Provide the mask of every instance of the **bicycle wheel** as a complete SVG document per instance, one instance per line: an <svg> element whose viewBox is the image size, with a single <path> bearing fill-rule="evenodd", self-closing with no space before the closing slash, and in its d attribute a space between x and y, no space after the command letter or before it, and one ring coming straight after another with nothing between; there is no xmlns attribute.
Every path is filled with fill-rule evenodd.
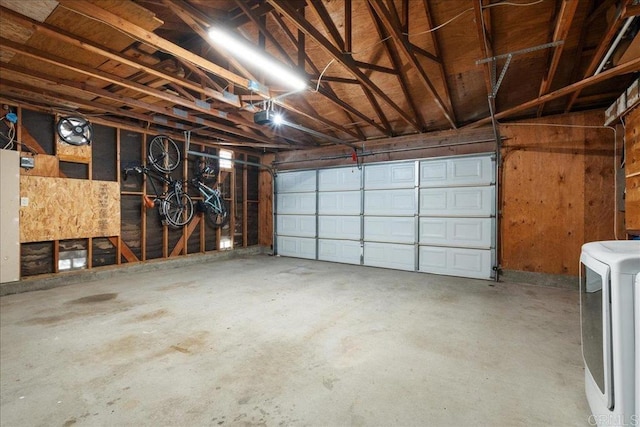
<svg viewBox="0 0 640 427"><path fill-rule="evenodd" d="M187 193L183 192L178 193L171 190L163 200L161 206L161 213L169 225L175 227L181 227L189 223L194 214L194 205L192 199Z"/></svg>
<svg viewBox="0 0 640 427"><path fill-rule="evenodd" d="M229 220L229 210L226 201L218 198L219 205L215 207L211 204L207 204L206 216L211 224L215 228L219 228L224 226Z"/></svg>
<svg viewBox="0 0 640 427"><path fill-rule="evenodd" d="M169 173L178 167L180 160L180 151L176 143L170 138L164 135L160 135L155 137L150 141L149 146L148 159L155 169L164 173Z"/></svg>

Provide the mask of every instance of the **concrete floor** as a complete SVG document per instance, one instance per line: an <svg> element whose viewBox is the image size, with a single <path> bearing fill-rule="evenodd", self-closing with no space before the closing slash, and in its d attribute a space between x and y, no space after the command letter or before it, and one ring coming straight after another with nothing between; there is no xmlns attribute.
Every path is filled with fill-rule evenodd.
<svg viewBox="0 0 640 427"><path fill-rule="evenodd" d="M589 411L583 391L583 372L580 348L578 293L572 290L513 283L498 283L260 255L191 266L133 274L0 298L0 422L1 426L142 425L164 426L237 425L385 426L462 425L521 426L587 426Z"/></svg>

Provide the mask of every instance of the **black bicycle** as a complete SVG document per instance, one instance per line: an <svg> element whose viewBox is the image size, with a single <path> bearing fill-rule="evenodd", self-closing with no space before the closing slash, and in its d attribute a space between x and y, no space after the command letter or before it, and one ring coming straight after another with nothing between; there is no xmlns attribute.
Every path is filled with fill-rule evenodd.
<svg viewBox="0 0 640 427"><path fill-rule="evenodd" d="M180 151L177 145L170 137L163 135L158 135L151 140L149 144L148 157L149 162L154 168L163 173L168 174L177 168L180 162Z"/></svg>
<svg viewBox="0 0 640 427"><path fill-rule="evenodd" d="M156 197L152 199L145 197L145 202L149 201L148 207L158 207L162 222L173 227L181 227L189 223L194 214L194 205L192 199L184 190L182 181L176 180L143 165L124 168L124 179L126 180L129 174L133 172L149 177L149 181ZM160 184L166 185L167 190L162 192L158 189Z"/></svg>

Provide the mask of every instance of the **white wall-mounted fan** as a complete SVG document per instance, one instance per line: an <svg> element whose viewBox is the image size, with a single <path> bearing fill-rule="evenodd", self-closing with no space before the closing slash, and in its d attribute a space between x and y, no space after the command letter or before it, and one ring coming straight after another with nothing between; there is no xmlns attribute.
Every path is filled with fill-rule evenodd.
<svg viewBox="0 0 640 427"><path fill-rule="evenodd" d="M92 126L87 120L81 117L63 117L58 121L57 128L58 134L63 141L69 144L78 146L91 144L93 135Z"/></svg>

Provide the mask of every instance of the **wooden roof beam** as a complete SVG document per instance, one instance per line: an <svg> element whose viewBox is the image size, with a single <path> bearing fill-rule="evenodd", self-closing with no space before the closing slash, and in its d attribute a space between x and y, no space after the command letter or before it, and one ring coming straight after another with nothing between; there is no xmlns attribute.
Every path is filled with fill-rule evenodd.
<svg viewBox="0 0 640 427"><path fill-rule="evenodd" d="M146 30L100 7L93 3L68 0L58 0L61 6L90 17L100 22L113 26L136 40L141 40L155 48L186 60L217 76L221 77L238 86L251 90L253 86L251 80L234 73L171 42L158 36L152 32ZM263 92L253 89L266 97L270 96L268 89Z"/></svg>
<svg viewBox="0 0 640 427"><path fill-rule="evenodd" d="M288 53L279 42L267 28L265 24L254 14L253 10L248 7L243 0L235 0L238 6L251 20L260 30L271 43L292 66L297 66L290 57ZM304 69L304 64L307 59L304 49L304 33L299 33L303 38L299 38L295 44L298 52L298 63L300 68ZM329 87L328 90L318 91L335 103L339 103L339 99ZM351 135L359 139L365 139L358 127L357 130L357 136L347 129L341 126L336 128L337 124L335 124L334 128ZM348 111L353 111L354 109L345 103L340 103L339 107L344 110L348 116ZM317 71L314 65L309 61L312 67ZM313 116L318 116L315 110ZM354 121L350 116L349 121ZM309 108L310 104L306 103Z"/></svg>
<svg viewBox="0 0 640 427"><path fill-rule="evenodd" d="M450 111L451 111L455 114L451 97L451 94L447 77L446 71L443 64L440 43L437 35L437 31L431 31L429 32L434 48L435 56L438 60L438 68L445 92L445 100ZM430 30L434 28L432 18L432 14L428 0L423 0L423 3L426 15L427 23ZM414 45L413 50L420 53Z"/></svg>
<svg viewBox="0 0 640 427"><path fill-rule="evenodd" d="M257 77L248 70L231 55L223 49L221 49L209 38L207 30L211 24L201 24L205 17L202 17L200 12L183 2L178 3L174 0L162 0L163 4L167 7L192 29L202 40L226 59L233 67L241 72L244 76L253 81L258 81Z"/></svg>
<svg viewBox="0 0 640 427"><path fill-rule="evenodd" d="M255 14L253 10L248 7L242 0L236 0L238 6L260 30L265 36L287 61L291 65L295 67L296 65L287 52L273 35L266 27L265 23ZM356 133L337 124L332 122L326 123L335 129L348 134L356 138L362 138L363 136L360 132ZM338 97L330 90L328 91L322 91L323 95L330 99L332 102L337 103ZM296 113L301 114L300 110L294 108L290 105L285 103L281 103L285 108ZM350 111L355 110L350 106L342 102L339 107ZM300 51L299 40L298 43L294 43L298 49L299 54L301 53L306 58L303 51ZM307 117L314 117L317 122L319 115L315 112ZM292 34L289 39L293 39Z"/></svg>
<svg viewBox="0 0 640 427"><path fill-rule="evenodd" d="M542 103L548 102L561 97L569 95L576 91L581 90L615 77L628 73L637 71L640 67L640 57L634 59L598 74L587 78L532 100L526 102L496 114L496 119L500 119L508 117L520 112L533 108ZM491 118L487 117L470 124L464 127L476 127L487 124L491 122Z"/></svg>
<svg viewBox="0 0 640 427"><path fill-rule="evenodd" d="M120 53L101 46L99 46L88 40L79 37L62 30L43 23L38 22L4 7L0 5L0 13L3 19L6 19L55 39L115 61L182 86L186 88L197 92L221 102L239 107L242 107L238 100L234 100L226 97L221 93L210 88L205 88L191 81L171 75L160 69L144 64L129 57L124 56Z"/></svg>
<svg viewBox="0 0 640 427"><path fill-rule="evenodd" d="M424 121L415 102L414 98L411 94L409 89L408 80L406 74L403 70L402 61L393 41L388 38L388 34L385 29L384 24L371 5L367 3L367 9L373 22L380 40L385 40L383 44L394 68L394 69L398 70L397 76L398 82L407 102L411 108L417 122L424 130L425 126ZM391 135L391 128L389 124L385 117L385 125L389 130Z"/></svg>
<svg viewBox="0 0 640 427"><path fill-rule="evenodd" d="M345 54L332 44L316 29L286 2L281 0L267 0L273 7L277 11L285 16L300 30L304 32L307 36L313 38L326 53L333 59L344 67L363 85L369 89L389 106L399 114L399 116L415 129L419 131L420 129L418 124L383 91L370 80L362 71L358 69L350 55Z"/></svg>
<svg viewBox="0 0 640 427"><path fill-rule="evenodd" d="M352 106L342 101L329 85L320 84L317 91L337 106L345 111L347 115L352 114L359 118L363 121L379 130L384 134L388 133L386 129L363 113ZM295 37L283 21L279 14L274 11L271 15L282 30L294 46L298 45ZM299 52L304 56L307 63L316 75L320 76L320 71L304 52ZM362 84L357 79L345 81L348 83ZM358 134L362 140L366 139L358 128L357 130ZM327 76L322 76L325 82L333 79ZM304 32L299 29L299 33L304 36ZM335 78L335 82L341 82L339 78ZM350 134L358 138L353 132L349 131ZM350 116L348 121L353 122L353 120Z"/></svg>
<svg viewBox="0 0 640 427"><path fill-rule="evenodd" d="M118 116L136 119L145 122L159 124L176 129L186 130L184 123L178 122L161 117L157 117L134 112L126 109L106 104L100 103L94 100L87 100L74 97L67 94L61 94L57 92L40 88L34 87L5 79L0 82L0 90L3 94L12 93L17 90L33 94L35 98L44 96L59 100L64 103L69 103L86 108L89 111L99 111L114 114ZM245 142L229 144L260 148L282 148L283 146L290 147L285 144L277 144L270 141L266 143ZM212 135L210 136L219 139L222 135Z"/></svg>
<svg viewBox="0 0 640 427"><path fill-rule="evenodd" d="M578 2L574 0L563 0L558 15L556 19L556 23L551 43L566 40L578 6ZM551 84L558 68L565 44L563 43L554 48L551 60L547 69L547 73L542 79L538 93L541 96L547 94L551 88ZM544 108L544 103L538 106L538 117L540 117Z"/></svg>
<svg viewBox="0 0 640 427"><path fill-rule="evenodd" d="M607 29L599 43L585 72L583 78L584 79L590 76L595 72L598 65L601 61L606 53L613 39L625 20L623 14L631 0L622 0L622 2L618 8L616 15ZM565 108L565 112L570 112L573 106L582 91L578 90L573 92L568 101Z"/></svg>
<svg viewBox="0 0 640 427"><path fill-rule="evenodd" d="M175 104L229 121L260 129L259 126L239 115L233 115L211 107L210 104L199 101L193 101L141 84L75 62L60 58L43 51L13 42L4 38L0 38L0 44L4 49L72 71L126 88ZM247 137L244 133L240 136ZM256 135L255 138L263 138Z"/></svg>
<svg viewBox="0 0 640 427"><path fill-rule="evenodd" d="M563 0L557 19L551 42L557 42L566 40L573 21L578 4L578 0ZM547 73L542 80L539 91L539 96L546 94L550 89L562 55L565 44L564 42L554 48L553 55L547 68ZM538 106L538 117L542 114L544 107L544 102Z"/></svg>
<svg viewBox="0 0 640 427"><path fill-rule="evenodd" d="M491 27L490 20L490 9L483 9L483 5L489 4L489 0L479 0L473 2L476 25L482 58L489 58L494 56L489 28ZM488 96L491 96L493 92L492 71L490 67L492 66L491 62L487 62L483 67L484 78ZM493 100L494 104L495 109L495 100Z"/></svg>
<svg viewBox="0 0 640 427"><path fill-rule="evenodd" d="M230 134L250 139L254 139L264 143L270 143L275 142L270 138L261 138L249 133L243 132L229 126L198 117L185 110L179 110L175 108L169 108L134 99L129 97L113 93L107 90L77 82L60 78L53 78L45 74L32 69L28 69L10 64L1 64L0 68L32 77L42 81L52 83L56 89L61 88L78 89L97 97L111 100L130 107L139 108L144 111L152 112L179 120L190 122L192 126L199 127L206 126L210 128ZM229 138L225 136L223 139Z"/></svg>
<svg viewBox="0 0 640 427"><path fill-rule="evenodd" d="M269 41L280 54L292 67L296 67L298 65L290 58L289 54L267 28L265 24L261 18L266 15L261 15L255 14L253 10L248 6L244 0L235 0L238 6L260 31ZM304 66L300 68L304 70Z"/></svg>
<svg viewBox="0 0 640 427"><path fill-rule="evenodd" d="M345 50L345 43L341 35L327 10L321 0L310 0L310 4L312 8L318 16L323 25L328 33L330 34L338 48L339 49L344 52Z"/></svg>
<svg viewBox="0 0 640 427"><path fill-rule="evenodd" d="M457 129L456 121L452 111L446 107L423 68L417 59L408 42L407 37L402 34L402 30L396 25L390 12L384 5L381 0L369 0L369 2L376 12L389 33L393 36L399 48L409 61L411 65L418 73L420 80L431 94L436 104L452 127Z"/></svg>

